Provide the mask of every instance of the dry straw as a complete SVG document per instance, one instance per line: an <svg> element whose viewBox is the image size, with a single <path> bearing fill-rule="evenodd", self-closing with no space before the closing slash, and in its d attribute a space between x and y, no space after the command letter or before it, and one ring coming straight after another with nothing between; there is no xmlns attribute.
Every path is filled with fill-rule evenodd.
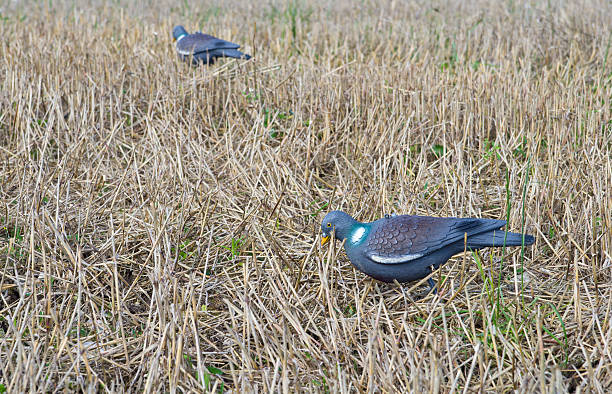
<svg viewBox="0 0 612 394"><path fill-rule="evenodd" d="M611 326L612 200L612 55L612 4L608 1L562 2L509 1L392 2L302 1L284 2L164 2L146 5L98 2L7 3L0 7L0 247L3 263L0 284L0 388L13 392L95 391L334 392L519 392L608 391L612 383ZM529 249L487 250L454 258L434 276L443 282L440 296L425 295L424 284L381 284L353 269L340 247L319 248L318 225L329 209L342 209L367 222L388 213L508 218L510 230L535 234L537 243ZM175 22L239 43L255 58L249 62L226 60L210 68L192 68L178 61L169 35Z"/></svg>

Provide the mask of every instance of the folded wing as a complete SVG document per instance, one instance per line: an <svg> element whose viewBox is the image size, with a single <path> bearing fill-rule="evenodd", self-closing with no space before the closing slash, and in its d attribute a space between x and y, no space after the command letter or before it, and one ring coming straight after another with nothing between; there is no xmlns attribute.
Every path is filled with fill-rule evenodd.
<svg viewBox="0 0 612 394"><path fill-rule="evenodd" d="M505 225L505 221L488 219L456 218L442 218L404 215L381 219L375 222L366 242L365 255L374 261L383 264L401 264L417 259L464 239L466 232L469 236L499 228Z"/></svg>
<svg viewBox="0 0 612 394"><path fill-rule="evenodd" d="M184 56L188 56L192 54L222 49L230 50L239 48L240 46L234 43L205 34L198 32L184 37L177 43L177 47L178 53Z"/></svg>

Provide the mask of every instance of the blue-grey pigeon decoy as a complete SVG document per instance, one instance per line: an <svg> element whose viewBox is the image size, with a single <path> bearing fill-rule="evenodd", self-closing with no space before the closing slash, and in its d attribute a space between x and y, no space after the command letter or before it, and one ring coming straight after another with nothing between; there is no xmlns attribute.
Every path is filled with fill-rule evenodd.
<svg viewBox="0 0 612 394"><path fill-rule="evenodd" d="M173 37L176 42L177 52L182 60L186 60L192 57L192 62L195 64L202 62L209 65L214 63L216 57L220 57L243 58L249 60L251 56L238 51L239 45L199 32L188 34L184 27L180 25L173 28Z"/></svg>
<svg viewBox="0 0 612 394"><path fill-rule="evenodd" d="M430 275L432 266L436 269L454 255L464 251L464 237L467 232L467 250L474 250L486 247L493 247L529 245L534 244L534 238L530 235L503 231L499 229L506 225L506 221L490 219L462 218L449 218L403 215L386 216L371 223L361 223L342 211L332 211L327 214L321 224L322 233L321 246L328 242L333 231L336 240L345 240L345 251L352 264L367 275L384 282L405 282L418 280ZM428 282L433 290L435 285L431 277Z"/></svg>

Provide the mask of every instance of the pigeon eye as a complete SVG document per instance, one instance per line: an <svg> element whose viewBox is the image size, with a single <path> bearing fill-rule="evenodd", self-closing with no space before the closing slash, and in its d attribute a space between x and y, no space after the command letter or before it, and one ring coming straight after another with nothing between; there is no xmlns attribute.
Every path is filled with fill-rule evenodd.
<svg viewBox="0 0 612 394"><path fill-rule="evenodd" d="M327 224L327 227L331 227L331 223L329 221Z"/></svg>

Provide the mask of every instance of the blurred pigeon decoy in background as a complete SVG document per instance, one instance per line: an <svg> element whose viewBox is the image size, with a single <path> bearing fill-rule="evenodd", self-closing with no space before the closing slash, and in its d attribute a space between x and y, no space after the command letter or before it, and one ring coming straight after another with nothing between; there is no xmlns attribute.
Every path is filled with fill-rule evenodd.
<svg viewBox="0 0 612 394"><path fill-rule="evenodd" d="M361 223L342 211L332 211L327 214L321 224L322 234L321 245L327 244L333 231L336 240L345 241L345 251L352 264L367 275L384 282L403 282L414 281L427 277L432 271L431 267L436 269L454 255L463 252L465 246L469 251L487 247L518 246L534 244L534 238L526 234L506 232L498 229L506 225L506 221L490 219L462 218L449 218L403 215L386 216L371 223ZM435 282L431 278L427 281L434 291Z"/></svg>
<svg viewBox="0 0 612 394"><path fill-rule="evenodd" d="M225 57L250 59L252 57L237 50L240 46L236 44L199 32L188 34L184 27L180 25L173 28L173 37L176 42L177 51L182 60L188 60L191 56L193 64L202 63L212 65L217 57Z"/></svg>

